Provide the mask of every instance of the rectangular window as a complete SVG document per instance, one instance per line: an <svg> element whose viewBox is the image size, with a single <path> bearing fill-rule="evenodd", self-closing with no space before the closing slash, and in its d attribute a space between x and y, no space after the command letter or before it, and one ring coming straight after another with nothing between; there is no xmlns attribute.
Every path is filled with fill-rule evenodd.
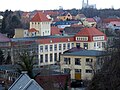
<svg viewBox="0 0 120 90"><path fill-rule="evenodd" d="M105 42L102 42L102 48L105 48Z"/></svg>
<svg viewBox="0 0 120 90"><path fill-rule="evenodd" d="M40 46L40 52L43 52L43 46Z"/></svg>
<svg viewBox="0 0 120 90"><path fill-rule="evenodd" d="M92 73L92 70L88 69L86 69L86 73Z"/></svg>
<svg viewBox="0 0 120 90"><path fill-rule="evenodd" d="M40 63L43 63L43 55L40 55Z"/></svg>
<svg viewBox="0 0 120 90"><path fill-rule="evenodd" d="M70 49L70 43L67 44L67 49Z"/></svg>
<svg viewBox="0 0 120 90"><path fill-rule="evenodd" d="M54 61L57 61L57 53L54 53Z"/></svg>
<svg viewBox="0 0 120 90"><path fill-rule="evenodd" d="M45 62L48 62L48 54L45 54Z"/></svg>
<svg viewBox="0 0 120 90"><path fill-rule="evenodd" d="M81 65L81 64L80 61L81 63L80 59L82 58L75 58L75 65Z"/></svg>
<svg viewBox="0 0 120 90"><path fill-rule="evenodd" d="M61 44L59 44L59 50L61 50Z"/></svg>
<svg viewBox="0 0 120 90"><path fill-rule="evenodd" d="M47 53L48 49L48 45L45 45L45 50Z"/></svg>
<svg viewBox="0 0 120 90"><path fill-rule="evenodd" d="M54 50L53 49L53 45L50 45L50 51Z"/></svg>
<svg viewBox="0 0 120 90"><path fill-rule="evenodd" d="M50 54L50 62L54 61L53 60L53 56L54 55Z"/></svg>
<svg viewBox="0 0 120 90"><path fill-rule="evenodd" d="M64 73L69 73L70 71L70 69L68 68L64 68Z"/></svg>
<svg viewBox="0 0 120 90"><path fill-rule="evenodd" d="M84 49L88 49L88 43L84 43Z"/></svg>
<svg viewBox="0 0 120 90"><path fill-rule="evenodd" d="M96 41L94 44L94 47L96 47Z"/></svg>
<svg viewBox="0 0 120 90"><path fill-rule="evenodd" d="M86 58L86 65L92 65L93 59L91 58Z"/></svg>
<svg viewBox="0 0 120 90"><path fill-rule="evenodd" d="M54 50L57 51L57 44L54 45Z"/></svg>
<svg viewBox="0 0 120 90"><path fill-rule="evenodd" d="M80 48L80 43L76 43L76 47L79 48Z"/></svg>
<svg viewBox="0 0 120 90"><path fill-rule="evenodd" d="M70 63L70 58L64 58L64 63L66 64L70 64L71 62Z"/></svg>
<svg viewBox="0 0 120 90"><path fill-rule="evenodd" d="M67 49L66 48L66 44L63 44L63 50Z"/></svg>
<svg viewBox="0 0 120 90"><path fill-rule="evenodd" d="M74 43L73 44L72 42L71 47L74 47Z"/></svg>
<svg viewBox="0 0 120 90"><path fill-rule="evenodd" d="M81 69L75 69L75 73L81 73Z"/></svg>

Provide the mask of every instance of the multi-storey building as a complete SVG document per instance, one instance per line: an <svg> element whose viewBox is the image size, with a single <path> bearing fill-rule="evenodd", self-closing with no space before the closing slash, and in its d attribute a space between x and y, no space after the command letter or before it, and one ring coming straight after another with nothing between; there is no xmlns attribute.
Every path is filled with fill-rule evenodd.
<svg viewBox="0 0 120 90"><path fill-rule="evenodd" d="M61 55L61 57L60 61L61 69L64 73L70 73L71 75L71 79L79 80L83 79L81 80L85 80L88 79L89 81L96 72L98 70L101 68L104 62L104 60L105 60L109 59L107 56L106 59L103 59L106 57L104 56L105 57L102 56L106 54L105 53L104 51L92 50L88 50L80 49L76 51L68 52L66 51L65 53Z"/></svg>
<svg viewBox="0 0 120 90"><path fill-rule="evenodd" d="M38 49L35 49L37 54L38 56L36 60L37 60L39 66L40 65L54 64L57 63L60 59L59 55L64 53L63 52L67 50L77 46L77 47L81 47L85 49L94 50L104 50L105 48L106 38L105 34L104 34L98 30L94 28L84 28L80 30L77 34L73 35L69 35L65 34L50 36L42 36L32 37L22 38L12 39L12 42L18 42L18 46L23 44L19 44L23 42L24 42L23 45L27 45L26 48L30 48L26 50L32 49L33 51L32 47L36 47ZM35 46L34 46L30 43L26 43L30 41L33 40L35 44ZM18 49L17 47L16 49ZM14 45L13 46L14 48Z"/></svg>
<svg viewBox="0 0 120 90"><path fill-rule="evenodd" d="M51 21L41 12L37 12L39 13L36 13L34 17L31 19L30 24L30 29L33 28L37 30L37 32L35 32L35 36L47 36L51 34Z"/></svg>

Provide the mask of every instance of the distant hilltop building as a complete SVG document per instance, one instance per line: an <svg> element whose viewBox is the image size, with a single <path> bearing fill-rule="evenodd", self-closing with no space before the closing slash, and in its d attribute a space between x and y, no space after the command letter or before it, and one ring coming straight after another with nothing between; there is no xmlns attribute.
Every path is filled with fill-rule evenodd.
<svg viewBox="0 0 120 90"><path fill-rule="evenodd" d="M83 0L82 3L82 8L96 8L96 4L89 5L89 1L87 0L86 1L85 3L85 0Z"/></svg>

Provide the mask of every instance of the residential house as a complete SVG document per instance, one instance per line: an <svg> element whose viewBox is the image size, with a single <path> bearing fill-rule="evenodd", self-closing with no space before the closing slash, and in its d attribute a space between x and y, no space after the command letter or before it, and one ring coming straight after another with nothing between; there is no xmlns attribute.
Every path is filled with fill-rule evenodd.
<svg viewBox="0 0 120 90"><path fill-rule="evenodd" d="M72 20L72 15L70 13L64 12L62 15L58 16L59 19L63 21Z"/></svg>
<svg viewBox="0 0 120 90"><path fill-rule="evenodd" d="M93 76L96 72L98 70L101 68L104 62L103 55L106 54L102 51L92 50L85 50L81 48L75 49L75 47L73 51L73 49L68 51L68 52L66 51L65 53L61 54L60 62L61 70L65 73L70 73L71 75L71 79L74 80L91 80Z"/></svg>
<svg viewBox="0 0 120 90"><path fill-rule="evenodd" d="M120 22L116 21L112 21L114 22L110 22L107 27L112 30L120 30Z"/></svg>
<svg viewBox="0 0 120 90"><path fill-rule="evenodd" d="M85 18L87 19L83 21L83 25L86 27L96 27L96 21L92 18Z"/></svg>
<svg viewBox="0 0 120 90"><path fill-rule="evenodd" d="M82 21L86 20L86 16L83 14L78 14L75 16L75 20L81 20Z"/></svg>
<svg viewBox="0 0 120 90"><path fill-rule="evenodd" d="M37 12L31 20L30 23L30 29L33 28L37 30L37 32L35 31L36 32L36 36L46 36L50 35L51 31L51 21L45 16L47 15L45 15L41 12Z"/></svg>
<svg viewBox="0 0 120 90"><path fill-rule="evenodd" d="M69 27L74 24L79 24L80 21L59 21L51 24L53 25L51 26L58 26L56 27L64 29L65 27Z"/></svg>

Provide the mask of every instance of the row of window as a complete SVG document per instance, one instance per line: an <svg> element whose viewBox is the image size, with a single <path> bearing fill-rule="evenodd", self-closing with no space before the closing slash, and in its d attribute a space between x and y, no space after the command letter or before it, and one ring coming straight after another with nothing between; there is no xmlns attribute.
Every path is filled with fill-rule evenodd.
<svg viewBox="0 0 120 90"><path fill-rule="evenodd" d="M100 40L104 40L104 36L99 36L97 37L93 37L94 42L95 41Z"/></svg>
<svg viewBox="0 0 120 90"><path fill-rule="evenodd" d="M76 37L76 40L84 41L88 41L88 37Z"/></svg>
<svg viewBox="0 0 120 90"><path fill-rule="evenodd" d="M64 63L69 65L70 63L71 65L71 58L64 58ZM81 65L81 60L80 62L81 58L76 58L74 59L75 61L75 65ZM88 63L92 63L93 61L93 59L91 58L86 58L86 66Z"/></svg>
<svg viewBox="0 0 120 90"><path fill-rule="evenodd" d="M40 55L40 63L46 62L46 63L50 61L50 62L53 62L53 60L55 61L57 61L57 53L54 53L54 55L52 53L51 54L49 54L50 58L48 58L48 54L45 54L45 56L44 55ZM44 58L46 59L44 60ZM53 59L54 56L54 59ZM48 61L48 60L50 60ZM60 53L59 54L60 54Z"/></svg>
<svg viewBox="0 0 120 90"><path fill-rule="evenodd" d="M84 49L88 49L88 43L83 43L83 47ZM76 43L76 47L81 47L80 44L81 43Z"/></svg>
<svg viewBox="0 0 120 90"><path fill-rule="evenodd" d="M70 43L66 43L68 44L65 43L64 44L60 44L56 45L58 44L50 45L40 46L40 52L43 52L44 49L46 53L49 49L49 51L53 51L53 47L54 49L54 51L61 50L62 50L62 47L64 51L65 50L67 49L65 48L70 49ZM74 47L74 43L71 43L71 47Z"/></svg>
<svg viewBox="0 0 120 90"><path fill-rule="evenodd" d="M32 24L40 24L40 22L32 22ZM42 24L49 24L49 22L42 22Z"/></svg>
<svg viewBox="0 0 120 90"><path fill-rule="evenodd" d="M95 42L94 45L94 47L103 48L105 48L105 42Z"/></svg>
<svg viewBox="0 0 120 90"><path fill-rule="evenodd" d="M64 68L64 73L69 73L70 71L70 69L68 68ZM83 71L80 69L75 69L75 73L81 73ZM91 69L87 69L86 68L85 73L92 73L92 70Z"/></svg>

